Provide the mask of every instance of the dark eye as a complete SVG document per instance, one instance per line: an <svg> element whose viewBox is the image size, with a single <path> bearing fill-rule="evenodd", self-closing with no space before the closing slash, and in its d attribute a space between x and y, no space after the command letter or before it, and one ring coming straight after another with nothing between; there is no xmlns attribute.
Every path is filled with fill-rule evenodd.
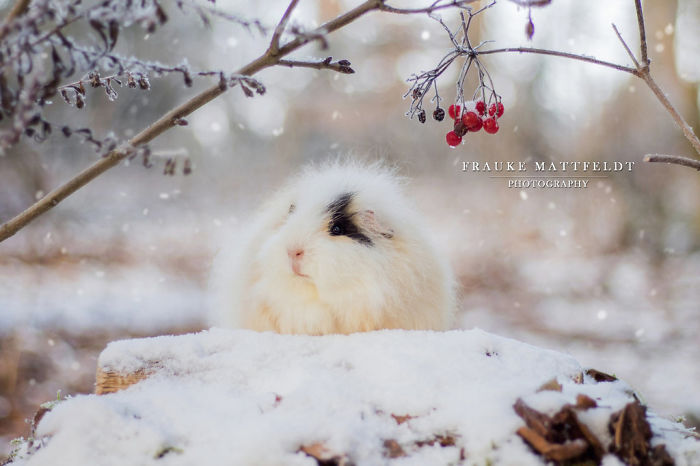
<svg viewBox="0 0 700 466"><path fill-rule="evenodd" d="M330 233L333 235L342 235L344 232L343 227L338 224L333 224L330 229Z"/></svg>

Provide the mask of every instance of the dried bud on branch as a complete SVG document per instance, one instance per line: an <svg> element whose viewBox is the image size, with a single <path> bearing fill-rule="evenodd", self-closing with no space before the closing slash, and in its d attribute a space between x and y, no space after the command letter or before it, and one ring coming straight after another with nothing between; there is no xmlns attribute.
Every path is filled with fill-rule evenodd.
<svg viewBox="0 0 700 466"><path fill-rule="evenodd" d="M528 21L525 29L526 37L528 40L532 40L533 35L534 37L535 28L534 24L530 15L528 15Z"/></svg>

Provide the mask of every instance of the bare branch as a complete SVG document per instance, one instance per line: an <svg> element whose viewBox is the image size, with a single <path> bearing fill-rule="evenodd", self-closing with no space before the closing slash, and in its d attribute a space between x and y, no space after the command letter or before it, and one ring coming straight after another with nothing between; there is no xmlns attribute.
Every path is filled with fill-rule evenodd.
<svg viewBox="0 0 700 466"><path fill-rule="evenodd" d="M693 129L685 120L675 107L671 103L666 95L649 73L649 68L647 67L642 72L640 77L645 81L647 85L652 91L657 98L669 113L674 121L680 128L697 153L700 154L700 140L694 132Z"/></svg>
<svg viewBox="0 0 700 466"><path fill-rule="evenodd" d="M622 44L635 66L639 71L640 67L639 63L626 42L621 35L621 34L615 24L613 22L612 26L618 38Z"/></svg>
<svg viewBox="0 0 700 466"><path fill-rule="evenodd" d="M479 51L478 54L480 55L510 52L539 54L562 57L595 64L611 68L632 74L636 76L641 76L637 69L597 59L592 57L565 52L543 49L524 47L514 47L512 48L507 48Z"/></svg>
<svg viewBox="0 0 700 466"><path fill-rule="evenodd" d="M441 3L441 0L439 0L434 2L431 6L423 8L406 9L393 7L380 2L377 9L387 12L398 14L416 14L425 13L429 14L439 10L450 8L469 8L465 5L479 1L477 0L452 0L446 3Z"/></svg>
<svg viewBox="0 0 700 466"><path fill-rule="evenodd" d="M535 7L543 7L549 5L551 2L551 0L508 0L511 2L521 7L528 7L526 8Z"/></svg>
<svg viewBox="0 0 700 466"><path fill-rule="evenodd" d="M646 69L650 64L648 57L646 36L643 12L641 2L641 0L635 0L635 5L638 22L638 26L640 37L641 60L643 65Z"/></svg>
<svg viewBox="0 0 700 466"><path fill-rule="evenodd" d="M29 6L30 0L17 0L11 10L5 18L3 26L7 26L9 24L24 13Z"/></svg>
<svg viewBox="0 0 700 466"><path fill-rule="evenodd" d="M278 65L290 67L290 68L299 67L311 68L320 70L327 69L339 72L345 74L351 74L355 73L354 69L350 67L351 63L347 60L342 60L335 62L331 62L331 57L329 57L324 60L319 62L288 60L279 60L277 63Z"/></svg>
<svg viewBox="0 0 700 466"><path fill-rule="evenodd" d="M81 172L59 188L51 192L24 211L0 227L0 241L1 241L13 235L31 221L38 216L55 206L61 201L73 193L93 179L108 169L112 167L128 155L128 151L113 151L106 157Z"/></svg>
<svg viewBox="0 0 700 466"><path fill-rule="evenodd" d="M646 154L643 160L646 162L657 162L681 165L684 166L696 169L696 170L700 171L700 160L679 156L659 154Z"/></svg>
<svg viewBox="0 0 700 466"><path fill-rule="evenodd" d="M319 35L325 35L331 33L340 28L354 21L368 12L379 9L380 4L384 0L367 0L353 9L338 17L325 23L313 31L303 35L297 35L297 37L280 48L278 56L284 56L306 44L312 41L317 40Z"/></svg>
<svg viewBox="0 0 700 466"><path fill-rule="evenodd" d="M282 35L291 16L299 1L300 0L292 0L288 6L280 21L276 27L272 37L268 51L273 56L279 55L280 43L281 35Z"/></svg>
<svg viewBox="0 0 700 466"><path fill-rule="evenodd" d="M620 40L637 67L637 72L633 74L643 79L662 105L666 108L674 121L682 131L697 153L700 154L700 140L695 134L692 127L687 123L683 117L671 103L666 95L653 78L650 72L650 62L648 58L648 52L642 6L640 0L635 0L635 6L637 15L640 38L641 60L641 65L636 59L614 24L613 27ZM678 162L669 162L672 163L680 163Z"/></svg>

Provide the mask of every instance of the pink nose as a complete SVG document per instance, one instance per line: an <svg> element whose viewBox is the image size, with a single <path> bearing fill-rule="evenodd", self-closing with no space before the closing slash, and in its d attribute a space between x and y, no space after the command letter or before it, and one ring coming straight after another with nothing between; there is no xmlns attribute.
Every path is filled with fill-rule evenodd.
<svg viewBox="0 0 700 466"><path fill-rule="evenodd" d="M287 250L288 254L288 255L291 260L299 260L303 257L304 253L304 250L300 248L292 248Z"/></svg>
<svg viewBox="0 0 700 466"><path fill-rule="evenodd" d="M293 272L297 275L302 276L308 276L301 272L301 264L304 254L304 250L300 248L291 248L287 250Z"/></svg>

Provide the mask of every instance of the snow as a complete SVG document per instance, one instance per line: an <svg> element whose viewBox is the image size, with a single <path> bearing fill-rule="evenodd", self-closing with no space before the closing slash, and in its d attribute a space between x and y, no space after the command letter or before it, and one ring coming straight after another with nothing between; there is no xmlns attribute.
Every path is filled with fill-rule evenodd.
<svg viewBox="0 0 700 466"><path fill-rule="evenodd" d="M84 263L66 264L58 271L50 267L17 267L11 262L7 264L0 263L0 275L7 279L0 280L0 300L2 307L0 314L0 336L19 328L58 329L69 329L74 333L96 331L106 328L139 330L155 332L169 325L195 325L200 317L191 310L201 307L203 298L197 285L171 271L165 271L152 265L139 267ZM37 286L32 293L27 293L28 283Z"/></svg>
<svg viewBox="0 0 700 466"><path fill-rule="evenodd" d="M56 465L99 464L103 465L258 464L316 465L315 460L298 451L300 447L320 443L335 454L345 454L355 464L387 464L384 440L395 440L408 455L390 461L402 465L459 463L462 448L466 456L465 464L538 465L542 462L514 432L524 424L511 407L520 396L533 408L552 414L582 393L599 400L599 407L586 411L581 417L599 438L608 440L607 419L633 399L632 391L623 381L596 383L587 377L582 385L573 381L583 368L570 356L494 335L478 329L443 332L416 332L397 330L320 337L282 335L239 330L213 329L196 334L112 342L99 357L100 368L125 373L149 367L159 368L151 377L125 390L109 395L80 395L60 403L40 421L36 434L40 448L28 456L26 443L12 465ZM680 466L695 464L700 460L700 442L683 436L681 425L652 415L652 429ZM437 434L455 436L455 446L416 446L416 442L434 439ZM536 390L555 376L562 386L562 392ZM392 416L413 416L400 424ZM613 458L606 458L604 464L620 464Z"/></svg>

